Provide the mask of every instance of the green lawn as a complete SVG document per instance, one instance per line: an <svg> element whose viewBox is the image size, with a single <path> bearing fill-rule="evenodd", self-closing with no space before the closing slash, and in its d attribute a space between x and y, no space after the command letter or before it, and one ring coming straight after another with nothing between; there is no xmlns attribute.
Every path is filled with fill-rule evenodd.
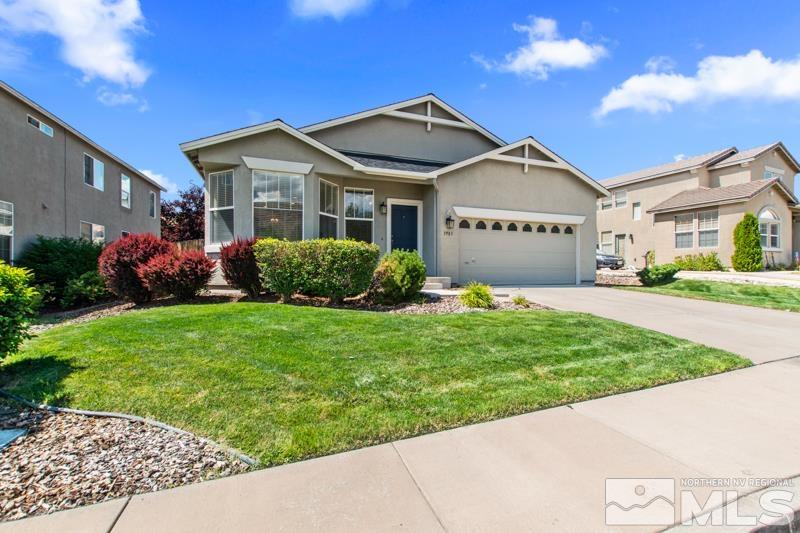
<svg viewBox="0 0 800 533"><path fill-rule="evenodd" d="M51 329L27 343L22 352L0 365L0 386L30 399L88 409L121 411L154 418L236 447L268 464L277 464L576 401L748 366L750 362L729 353L589 315L548 311L498 312L455 315L399 315L251 302L163 307Z"/></svg>
<svg viewBox="0 0 800 533"><path fill-rule="evenodd" d="M800 312L800 289L784 287L691 280L676 280L668 284L654 287L623 287L627 290L635 290L691 298L768 308Z"/></svg>

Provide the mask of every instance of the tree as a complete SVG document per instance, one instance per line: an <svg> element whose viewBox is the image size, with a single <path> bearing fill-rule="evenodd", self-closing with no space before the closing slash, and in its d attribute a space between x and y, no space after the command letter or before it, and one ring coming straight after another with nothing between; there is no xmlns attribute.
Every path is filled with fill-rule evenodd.
<svg viewBox="0 0 800 533"><path fill-rule="evenodd" d="M173 242L200 239L204 239L204 193L202 187L192 184L187 189L180 191L178 199L168 201L162 200L161 211L161 231L163 239Z"/></svg>
<svg viewBox="0 0 800 533"><path fill-rule="evenodd" d="M763 255L760 240L759 224L757 218L751 213L746 213L743 218L736 226L734 232L734 241L735 251L731 259L733 267L736 271L745 272L752 272L761 270L763 267Z"/></svg>

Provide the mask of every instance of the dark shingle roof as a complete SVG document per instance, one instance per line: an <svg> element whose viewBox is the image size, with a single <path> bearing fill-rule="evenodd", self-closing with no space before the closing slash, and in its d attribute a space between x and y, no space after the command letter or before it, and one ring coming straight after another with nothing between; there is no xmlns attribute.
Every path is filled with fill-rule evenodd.
<svg viewBox="0 0 800 533"><path fill-rule="evenodd" d="M449 162L421 160L381 154L371 154L338 150L343 154L361 164L368 167L427 173L449 165Z"/></svg>
<svg viewBox="0 0 800 533"><path fill-rule="evenodd" d="M770 187L779 183L779 179L754 181L716 188L697 188L681 192L648 210L648 212L656 212L673 211L701 205L713 205L747 200ZM789 192L782 185L781 187L793 203L794 201Z"/></svg>

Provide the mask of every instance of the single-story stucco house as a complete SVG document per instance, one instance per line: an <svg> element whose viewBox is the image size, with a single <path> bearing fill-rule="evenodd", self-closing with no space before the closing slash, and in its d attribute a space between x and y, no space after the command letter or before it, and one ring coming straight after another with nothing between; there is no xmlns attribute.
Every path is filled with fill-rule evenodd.
<svg viewBox="0 0 800 533"><path fill-rule="evenodd" d="M238 236L274 237L295 240L321 237L352 238L377 243L383 253L396 249L418 250L426 263L429 276L447 278L461 284L474 280L497 284L573 284L595 280L596 201L609 191L530 136L509 144L434 95L430 94L295 129L279 119L182 143L181 150L203 178L206 192L206 252L212 257L219 253L220 246Z"/></svg>

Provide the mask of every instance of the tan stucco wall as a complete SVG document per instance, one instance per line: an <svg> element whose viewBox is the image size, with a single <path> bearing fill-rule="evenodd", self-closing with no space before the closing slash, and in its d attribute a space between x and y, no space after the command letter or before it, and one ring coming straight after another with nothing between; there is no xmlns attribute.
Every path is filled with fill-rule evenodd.
<svg viewBox="0 0 800 533"><path fill-rule="evenodd" d="M520 164L486 160L441 176L438 180L439 193L438 220L444 220L449 214L455 217L452 210L453 206L478 207L551 213L585 215L587 220L580 230L581 246L581 277L583 281L595 281L595 252L597 233L596 220L594 214L597 196L596 191L568 171L531 166L526 174ZM455 281L460 281L459 268L459 229L457 225L451 232L442 225L438 234L440 275L449 276Z"/></svg>

